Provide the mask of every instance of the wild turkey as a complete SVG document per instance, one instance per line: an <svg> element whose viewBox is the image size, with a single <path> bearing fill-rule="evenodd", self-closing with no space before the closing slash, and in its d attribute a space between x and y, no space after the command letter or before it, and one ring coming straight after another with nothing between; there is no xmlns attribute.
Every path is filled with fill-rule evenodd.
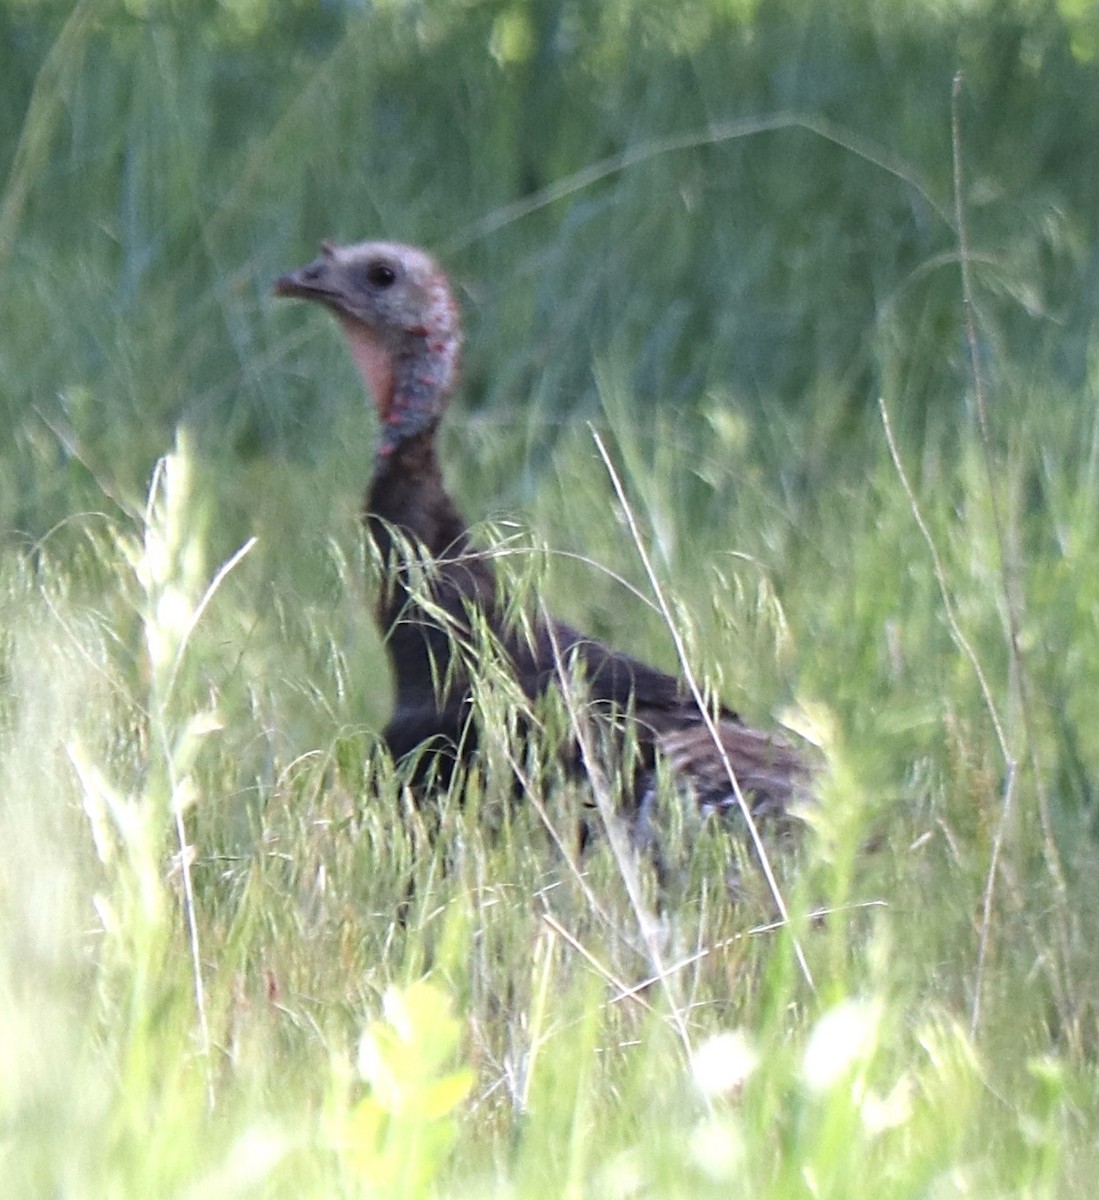
<svg viewBox="0 0 1099 1200"><path fill-rule="evenodd" d="M430 256L410 246L379 241L341 247L325 241L317 260L276 280L275 294L321 302L337 316L354 360L377 407L381 428L373 475L366 494L364 522L383 560L393 564L390 581L381 591L376 614L396 681L396 707L383 736L395 759L418 750L422 767L474 753L478 735L471 721L470 672L454 651L454 634L470 635L472 614L482 614L527 697L534 698L559 682L561 660L579 664L592 707L631 723L639 755L631 777L632 802L642 816L652 804L658 760L663 759L705 812L737 807L725 757L755 815L778 816L805 791L809 774L804 758L783 741L745 725L734 712L721 708L715 715L723 756L694 701L675 678L583 636L566 624L534 617L523 633L508 622L490 559L472 545L467 527L445 488L436 452L436 431L458 379L461 337L458 310L445 275ZM431 564L430 583L413 585L415 549Z"/></svg>

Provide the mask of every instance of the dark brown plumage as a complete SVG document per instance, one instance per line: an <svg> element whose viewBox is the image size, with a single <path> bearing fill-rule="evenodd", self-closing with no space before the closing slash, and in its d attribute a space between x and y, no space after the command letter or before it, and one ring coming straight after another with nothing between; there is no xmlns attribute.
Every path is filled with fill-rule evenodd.
<svg viewBox="0 0 1099 1200"><path fill-rule="evenodd" d="M378 599L377 616L396 681L396 708L383 736L395 759L420 749L423 764L475 751L477 734L470 722L470 677L454 650L454 635L469 640L472 612L480 613L504 651L525 694L533 699L558 682L561 660L579 666L595 708L632 722L640 757L633 774L632 801L643 814L651 807L657 758L664 758L704 812L738 806L723 757L693 700L675 678L586 637L563 623L538 619L522 634L507 622L491 562L471 544L467 527L445 488L436 452L436 431L458 378L460 339L458 311L445 276L431 257L412 247L390 243L336 246L326 242L318 260L277 280L276 294L319 301L335 313L379 414L381 429L374 472L366 495L364 521L383 560L393 564L391 578ZM715 715L721 746L754 815L779 816L805 791L809 775L804 758L783 741L745 725L735 713L721 707ZM413 586L417 552L430 563L430 584Z"/></svg>

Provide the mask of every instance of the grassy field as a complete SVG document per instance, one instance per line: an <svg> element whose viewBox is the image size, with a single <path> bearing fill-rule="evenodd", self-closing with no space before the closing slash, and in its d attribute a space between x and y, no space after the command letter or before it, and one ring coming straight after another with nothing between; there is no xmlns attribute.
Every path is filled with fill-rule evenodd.
<svg viewBox="0 0 1099 1200"><path fill-rule="evenodd" d="M1099 555L1099 443L1092 334L1097 290L1094 95L1099 26L1073 4L890 5L622 5L397 3L364 9L82 3L0 8L8 40L0 249L0 804L0 1181L9 1196L1091 1197L1098 1166L1095 906ZM626 519L633 518L693 670L755 724L787 725L817 742L827 765L800 844L772 850L789 924L781 922L749 850L726 831L671 822L679 871L670 896L606 838L579 857L572 844L584 789L535 773L525 805L511 805L508 682L488 671L478 703L496 736L464 795L419 812L376 742L391 700L383 652L369 614L376 577L356 522L375 427L335 331L320 313L270 300L270 279L307 259L321 238L400 237L431 246L456 273L468 319L467 382L443 437L451 486L517 590L636 655L678 671L676 647Z"/></svg>

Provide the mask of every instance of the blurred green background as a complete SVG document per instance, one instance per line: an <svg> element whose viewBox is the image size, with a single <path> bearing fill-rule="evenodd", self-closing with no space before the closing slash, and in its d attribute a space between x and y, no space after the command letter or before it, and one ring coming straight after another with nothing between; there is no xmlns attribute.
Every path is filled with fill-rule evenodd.
<svg viewBox="0 0 1099 1200"><path fill-rule="evenodd" d="M438 251L464 287L470 337L464 415L522 430L536 448L548 448L560 427L599 413L592 360L614 356L639 415L664 408L689 425L708 400L744 415L769 466L802 473L770 426L809 422L818 388L842 392L822 454L839 455L890 388L901 428L945 446L967 419L951 190L950 97L953 73L965 74L961 113L967 204L989 363L1076 392L1086 381L1099 291L1095 179L1099 178L1099 19L1092 4L1007 0L959 4L848 0L826 4L778 2L410 2L58 3L9 0L0 9L4 205L0 237L3 421L11 436L0 487L0 528L36 535L102 489L138 496L178 422L194 430L206 454L235 462L329 459L353 393L348 368L308 316L271 305L269 280L312 253L320 237L409 239ZM594 164L624 154L641 160L508 220L508 209ZM698 138L750 117L789 127L658 153L664 137Z"/></svg>
<svg viewBox="0 0 1099 1200"><path fill-rule="evenodd" d="M254 1194L225 1180L237 1142L269 1129L288 1163L277 1195L337 1195L328 1125L346 1057L388 986L434 972L462 1016L461 1054L479 1080L454 1169L469 1195L511 1178L499 1195L563 1194L551 1164L568 1161L577 1194L630 1195L630 1169L688 1195L1092 1195L1095 1175L1095 781L1099 765L1099 446L1095 351L1099 302L1099 6L1084 0L359 0L0 1L0 842L0 1160L35 1194ZM465 381L443 439L450 484L486 543L508 538L556 613L667 669L678 667L666 627L611 574L649 588L591 435L606 439L696 668L753 721L815 724L831 765L801 873L788 876L797 911L833 905L833 919L800 925L821 992L802 984L786 936L736 941L770 909L713 902L727 840L669 927L674 950L722 946L661 1000L698 1036L737 1024L753 1031L767 1064L741 1110L751 1169L698 1182L693 1107L650 1081L682 1077L689 1056L656 1016L623 1005L540 921L546 903L625 980L647 977L618 875L595 852L590 893L566 873L530 807L483 839L476 804L441 806L443 833L431 844L373 747L390 702L356 511L372 461L373 418L333 322L312 307L274 302L270 281L312 257L321 240L406 239L436 252L456 282L466 323ZM806 1100L799 1048L830 1001L850 998L873 1035L881 1095L911 1103L884 1140L857 1123L847 1076L824 1098ZM963 306L954 184L956 149L973 281L972 313ZM259 540L188 627L217 567L253 535ZM981 436L971 347L983 381L990 428ZM618 1151L629 1156L618 1191L599 1172ZM194 895L180 900L180 859L193 853ZM155 463L176 445L173 462L146 508ZM886 403L906 481L891 457L878 399ZM209 1029L192 992L206 979Z"/></svg>

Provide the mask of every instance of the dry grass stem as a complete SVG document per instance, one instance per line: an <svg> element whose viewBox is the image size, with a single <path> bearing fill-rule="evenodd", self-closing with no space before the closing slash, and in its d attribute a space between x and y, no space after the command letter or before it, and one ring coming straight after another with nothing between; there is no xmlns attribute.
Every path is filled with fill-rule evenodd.
<svg viewBox="0 0 1099 1200"><path fill-rule="evenodd" d="M625 490L599 433L593 428L592 435L626 519L632 540L642 563L664 622L673 641L680 669L702 720L719 755L740 811L745 822L771 894L783 922L788 925L790 917L758 828L743 794L721 739L718 729L693 672L684 642L676 625L659 580L647 551ZM800 940L792 933L792 944L802 975L811 990L815 990L812 974Z"/></svg>

